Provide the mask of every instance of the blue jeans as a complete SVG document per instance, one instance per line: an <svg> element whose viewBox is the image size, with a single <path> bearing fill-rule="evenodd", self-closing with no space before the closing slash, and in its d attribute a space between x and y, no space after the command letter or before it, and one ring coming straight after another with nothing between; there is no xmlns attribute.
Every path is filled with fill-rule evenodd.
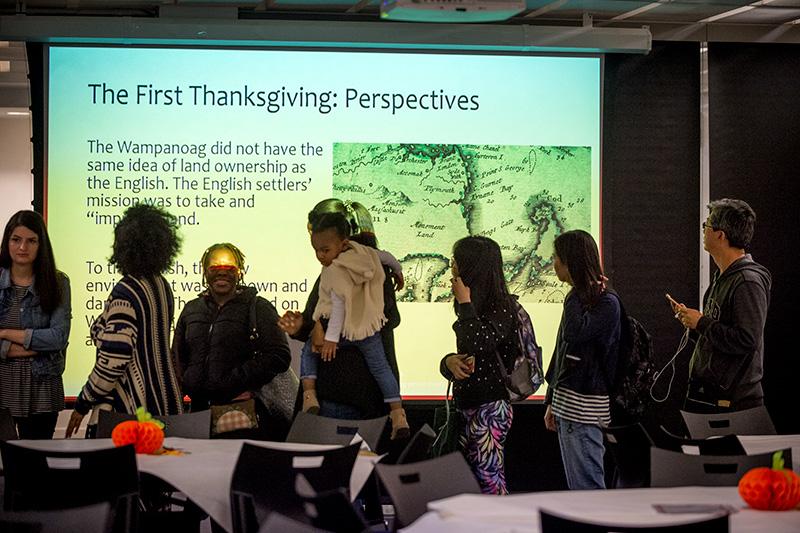
<svg viewBox="0 0 800 533"><path fill-rule="evenodd" d="M399 383L393 374L386 358L380 333L380 331L364 339L351 341L341 338L337 346L355 346L362 354L370 372L381 390L385 403L401 401ZM301 355L301 379L316 379L318 371L319 359L319 354L313 353L310 339L304 345Z"/></svg>
<svg viewBox="0 0 800 533"><path fill-rule="evenodd" d="M346 420L360 420L365 418L357 407L331 401L319 398L320 408L319 415L331 418Z"/></svg>
<svg viewBox="0 0 800 533"><path fill-rule="evenodd" d="M568 487L573 490L594 489L605 489L603 458L604 454L604 444L602 431L599 426L569 421L555 415L556 426Z"/></svg>

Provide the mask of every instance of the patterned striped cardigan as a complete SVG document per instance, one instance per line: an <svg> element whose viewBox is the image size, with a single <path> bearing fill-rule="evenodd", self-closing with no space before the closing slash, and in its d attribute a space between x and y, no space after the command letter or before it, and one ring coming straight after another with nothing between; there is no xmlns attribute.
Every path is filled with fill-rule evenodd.
<svg viewBox="0 0 800 533"><path fill-rule="evenodd" d="M118 412L133 413L141 406L154 415L172 415L182 413L182 398L170 352L170 329L174 315L173 295L168 282L161 275L151 278L141 278L126 276L115 285L102 313L91 326L91 336L97 349L96 362L87 382L80 393L74 409L85 415L93 406L104 403L109 404Z"/></svg>

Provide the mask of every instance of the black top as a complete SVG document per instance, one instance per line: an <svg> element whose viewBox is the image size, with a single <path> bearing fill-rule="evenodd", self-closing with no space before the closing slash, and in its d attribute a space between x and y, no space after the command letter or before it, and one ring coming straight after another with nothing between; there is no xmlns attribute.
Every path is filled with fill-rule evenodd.
<svg viewBox="0 0 800 533"><path fill-rule="evenodd" d="M458 318L452 327L456 334L457 353L475 356L475 368L473 374L462 380L454 380L453 395L457 407L462 409L478 407L483 404L499 400L510 400L500 373L497 355L498 351L507 367L519 355L518 322L516 313L510 302L496 304L481 316L477 315L472 303L458 304L456 312ZM446 355L440 363L440 372L445 378L454 379L445 363Z"/></svg>

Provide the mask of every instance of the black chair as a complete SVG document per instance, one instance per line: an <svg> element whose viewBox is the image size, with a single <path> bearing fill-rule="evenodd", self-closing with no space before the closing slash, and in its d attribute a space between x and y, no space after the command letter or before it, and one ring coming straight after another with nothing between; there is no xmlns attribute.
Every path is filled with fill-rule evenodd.
<svg viewBox="0 0 800 533"><path fill-rule="evenodd" d="M772 452L758 455L717 456L711 455L688 455L683 453L651 447L651 487L698 486L736 486L743 475L751 469L757 467L772 467ZM783 450L786 468L791 468L791 449Z"/></svg>
<svg viewBox="0 0 800 533"><path fill-rule="evenodd" d="M111 503L113 519L113 531L119 533L132 533L137 529L139 482L135 453L133 445L89 451L46 451L27 448L8 442L0 442L0 451L5 469L5 509L10 511L51 510L83 506L104 502Z"/></svg>
<svg viewBox="0 0 800 533"><path fill-rule="evenodd" d="M657 447L674 451L684 452L688 449L694 449L701 455L746 455L744 448L736 435L731 435L716 436L703 439L692 439L679 436L672 433L663 426L660 426L657 436L654 438Z"/></svg>
<svg viewBox="0 0 800 533"><path fill-rule="evenodd" d="M347 490L340 488L318 492L310 484L303 474L296 475L295 490L298 495L303 501L306 517L313 526L324 529L333 533L357 533L369 531L369 527L362 513L351 503Z"/></svg>
<svg viewBox="0 0 800 533"><path fill-rule="evenodd" d="M211 414L209 410L173 415L152 417L165 424L164 431L165 437L177 437L201 439L210 439ZM119 423L130 420L137 420L135 415L110 411L100 411L98 417L97 438L110 438L114 427Z"/></svg>
<svg viewBox="0 0 800 533"><path fill-rule="evenodd" d="M299 411L293 422L286 440L288 442L320 444L326 444L349 445L357 432L373 451L377 450L380 439L386 425L388 415L372 419L360 420L349 420L332 418L314 415Z"/></svg>
<svg viewBox="0 0 800 533"><path fill-rule="evenodd" d="M404 464L417 462L429 459L432 445L436 438L436 432L426 423L414 434L400 454L397 459L396 464Z"/></svg>
<svg viewBox="0 0 800 533"><path fill-rule="evenodd" d="M0 441L17 440L18 436L16 425L10 412L7 408L0 407Z"/></svg>
<svg viewBox="0 0 800 533"><path fill-rule="evenodd" d="M173 486L159 478L145 472L140 475L141 487L141 497L145 512L141 516L142 529L147 530L155 528L177 530L186 533L199 531L200 523L207 515ZM176 437L200 439L211 439L211 410L171 415L160 415L152 417L164 423L164 437ZM129 419L137 419L134 415L104 411L100 411L98 421L98 438L100 438L101 428L110 435L117 423Z"/></svg>
<svg viewBox="0 0 800 533"><path fill-rule="evenodd" d="M166 437L177 437L199 439L209 439L211 435L211 410L204 410L195 412L179 414L180 415L158 416L153 417L165 424L164 431Z"/></svg>
<svg viewBox="0 0 800 533"><path fill-rule="evenodd" d="M302 473L316 492L343 489L348 490L352 470L360 447L359 443L344 447L321 451L296 451L272 449L244 443L235 467L231 484L231 508L234 533L255 533L268 516L276 509L292 518L303 520L305 516L303 501L295 490L296 475Z"/></svg>
<svg viewBox="0 0 800 533"><path fill-rule="evenodd" d="M760 406L753 408L739 411L717 414L694 413L681 410L681 414L689 432L689 436L693 439L705 439L712 436L732 435L775 435L776 431L773 423L765 407Z"/></svg>
<svg viewBox="0 0 800 533"><path fill-rule="evenodd" d="M729 529L729 514L724 514L715 515L710 518L704 517L695 521L659 526L649 524L635 525L623 525L586 521L568 517L540 509L539 513L542 533L609 533L613 532L628 533L641 532L664 533L727 533Z"/></svg>
<svg viewBox="0 0 800 533"><path fill-rule="evenodd" d="M394 448L390 442L390 451L380 460L385 464L405 464L423 461L431 458L431 449L436 437L436 433L426 422L408 441L402 449ZM374 470L358 497L363 500L365 514L370 524L385 524L389 517L385 516L383 510L383 503L391 503L385 495L385 490L376 475Z"/></svg>
<svg viewBox="0 0 800 533"><path fill-rule="evenodd" d="M109 503L104 502L88 506L46 511L0 511L0 531L8 533L109 533L111 524L111 509Z"/></svg>
<svg viewBox="0 0 800 533"><path fill-rule="evenodd" d="M395 528L407 526L426 512L427 502L462 493L480 493L480 487L470 468L461 453L455 452L425 461L399 465L377 464L375 470L393 503L395 511Z"/></svg>
<svg viewBox="0 0 800 533"><path fill-rule="evenodd" d="M601 427L605 437L606 445L613 457L615 464L613 479L613 487L618 488L629 488L648 487L650 482L649 476L650 464L650 447L654 444L641 423L629 424L631 425Z"/></svg>
<svg viewBox="0 0 800 533"><path fill-rule="evenodd" d="M308 524L288 517L278 512L272 512L257 533L333 533Z"/></svg>

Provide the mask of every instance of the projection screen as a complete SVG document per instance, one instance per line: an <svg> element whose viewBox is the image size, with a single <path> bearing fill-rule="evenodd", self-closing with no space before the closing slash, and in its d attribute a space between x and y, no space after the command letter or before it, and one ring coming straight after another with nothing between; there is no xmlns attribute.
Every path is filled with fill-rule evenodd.
<svg viewBox="0 0 800 533"><path fill-rule="evenodd" d="M119 275L108 265L114 225L126 207L141 202L162 206L181 219L184 249L167 276L175 293L176 313L203 289L198 259L210 244L230 240L245 253L248 268L244 279L279 310L302 309L319 270L306 229L307 212L319 201L331 196L363 203L372 214L380 247L393 253L403 263L406 285L397 295L402 321L395 333L403 396L409 398L442 397L447 385L438 372L439 358L455 349L449 263L454 241L467 235L486 235L501 244L509 286L529 311L548 364L567 288L557 281L552 268L552 241L560 232L581 227L600 239L600 193L601 57L286 49L227 49L53 46L49 47L45 195L46 216L58 266L71 278L73 319L64 381L67 395L77 395L96 358L88 331Z"/></svg>

